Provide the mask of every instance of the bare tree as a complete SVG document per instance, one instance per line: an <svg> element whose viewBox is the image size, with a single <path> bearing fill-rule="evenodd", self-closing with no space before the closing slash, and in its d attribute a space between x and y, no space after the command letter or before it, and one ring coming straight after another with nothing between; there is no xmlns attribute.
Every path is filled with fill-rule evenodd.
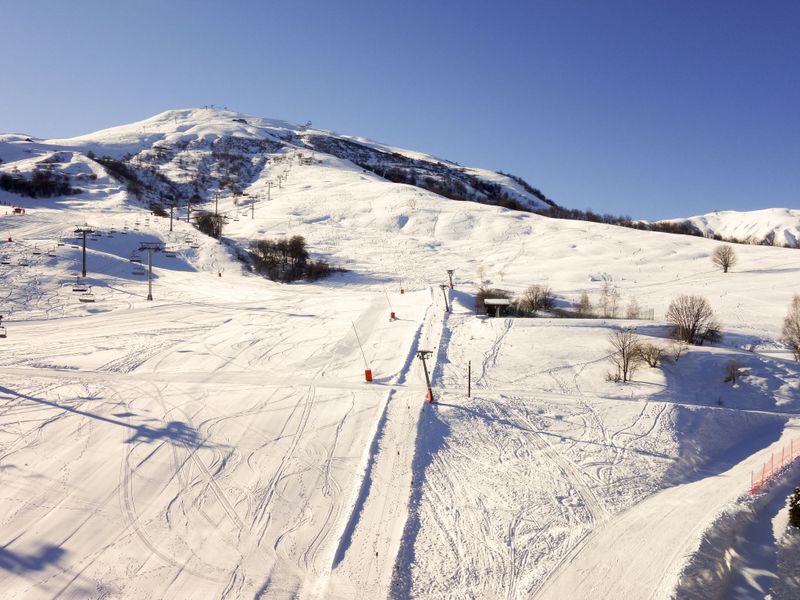
<svg viewBox="0 0 800 600"><path fill-rule="evenodd" d="M543 285L535 284L528 287L523 293L520 303L520 307L525 311L534 314L540 311L548 311L553 308L555 300L553 293L550 287Z"/></svg>
<svg viewBox="0 0 800 600"><path fill-rule="evenodd" d="M701 345L706 341L715 342L721 339L721 326L714 312L706 299L698 296L681 295L672 300L665 317L673 326L673 338L692 344Z"/></svg>
<svg viewBox="0 0 800 600"><path fill-rule="evenodd" d="M784 320L782 333L794 356L795 360L800 361L800 295L795 294L789 308L787 315Z"/></svg>
<svg viewBox="0 0 800 600"><path fill-rule="evenodd" d="M675 339L671 344L670 352L672 356L672 360L677 363L680 359L688 350L688 344L684 341Z"/></svg>
<svg viewBox="0 0 800 600"><path fill-rule="evenodd" d="M605 318L615 318L618 312L619 298L620 295L618 289L609 280L604 278L603 286L602 286L600 294L600 299L598 304L601 316Z"/></svg>
<svg viewBox="0 0 800 600"><path fill-rule="evenodd" d="M731 245L723 244L715 249L712 254L712 260L713 264L721 268L725 274L737 263L737 258Z"/></svg>
<svg viewBox="0 0 800 600"><path fill-rule="evenodd" d="M642 360L648 364L651 368L656 368L661 361L664 354L664 348L651 343L644 343L640 345L639 352Z"/></svg>
<svg viewBox="0 0 800 600"><path fill-rule="evenodd" d="M635 297L631 297L628 304L626 312L626 319L639 319L640 308L637 300Z"/></svg>
<svg viewBox="0 0 800 600"><path fill-rule="evenodd" d="M610 362L615 366L617 371L616 375L611 378L615 381L621 381L624 383L630 380L636 368L639 364L641 360L640 348L641 344L638 338L632 329L625 329L612 332L609 339L611 346L611 353L609 357Z"/></svg>
<svg viewBox="0 0 800 600"><path fill-rule="evenodd" d="M587 292L585 291L582 293L576 308L577 315L580 317L586 317L591 315L592 311L592 305Z"/></svg>

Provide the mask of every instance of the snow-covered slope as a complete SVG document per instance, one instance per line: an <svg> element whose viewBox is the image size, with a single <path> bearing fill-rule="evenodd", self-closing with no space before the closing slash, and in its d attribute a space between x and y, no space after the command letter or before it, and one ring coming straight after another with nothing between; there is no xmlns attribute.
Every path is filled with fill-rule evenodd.
<svg viewBox="0 0 800 600"><path fill-rule="evenodd" d="M715 237L749 243L776 245L795 248L800 247L800 209L771 208L752 211L722 211L681 219L673 219L666 222L675 223L689 223L707 237Z"/></svg>
<svg viewBox="0 0 800 600"><path fill-rule="evenodd" d="M287 151L308 150L309 161L316 154L323 153L343 159L389 180L423 187L454 198L492 204L515 204L528 209L542 208L552 204L539 191L517 178L478 168L468 168L418 152L398 149L359 138L336 135L330 132L213 108L169 110L146 120L67 139L39 140L16 134L0 136L0 172L15 167L27 172L58 151L78 151L93 157L108 157L123 162L132 170L130 175L138 180L137 195L151 202L160 201L167 195L176 203L186 203L194 194L206 199L214 191L239 194L257 179L268 155Z"/></svg>
<svg viewBox="0 0 800 600"><path fill-rule="evenodd" d="M8 336L0 341L0 589L7 598L613 598L668 597L719 511L749 489L751 474L796 436L800 398L800 370L781 340L781 322L800 276L796 250L757 246L737 247L738 266L724 275L709 262L718 241L544 217L474 202L455 202L420 187L393 182L339 154L355 151L346 137L336 155L309 147L321 133L282 123L206 109L165 113L144 123L68 140L26 141L25 136L4 136L0 142L1 171L16 179L46 168L66 175L81 192L36 199L2 191L1 200L26 208L25 215L1 214L0 260L0 310ZM517 295L532 283L549 284L562 307L576 303L584 291L596 306L606 285L616 289L621 315L635 302L654 320L477 317L473 293L486 282ZM304 235L312 255L348 270L316 283L279 284L252 273L239 260L251 240ZM689 292L708 298L723 326L721 344L689 348L669 343L663 315L673 296ZM661 368L642 368L626 386L607 380L610 332L632 326L643 339L666 348ZM192 207L228 215L221 242L197 232L180 203L173 220L154 216L128 190L133 182L147 201L161 201L157 194L197 195ZM72 290L82 259L73 228L86 224L97 230L87 243L87 279L95 302ZM142 242L163 242L175 253L154 255L152 301L135 258ZM430 405L418 350L431 350L427 363L437 404ZM137 180L120 181L115 161L124 155ZM381 147L359 142L356 160L368 162ZM723 381L731 360L743 371L735 385ZM455 289L441 288L454 269Z"/></svg>

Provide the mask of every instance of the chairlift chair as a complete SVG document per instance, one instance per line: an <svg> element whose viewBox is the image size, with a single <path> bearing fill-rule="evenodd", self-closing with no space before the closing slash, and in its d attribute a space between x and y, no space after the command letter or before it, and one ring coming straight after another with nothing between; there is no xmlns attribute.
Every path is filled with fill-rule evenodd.
<svg viewBox="0 0 800 600"><path fill-rule="evenodd" d="M8 257L7 256L3 256L1 257L0 258L0 265L10 265L10 261Z"/></svg>
<svg viewBox="0 0 800 600"><path fill-rule="evenodd" d="M55 247L51 249L47 251L49 252L47 253L48 257L55 257L57 256Z"/></svg>
<svg viewBox="0 0 800 600"><path fill-rule="evenodd" d="M7 338L7 335L5 326L0 326L0 338Z"/></svg>
<svg viewBox="0 0 800 600"><path fill-rule="evenodd" d="M34 247L32 251L32 254L35 255L41 255L41 251L37 248L39 247Z"/></svg>
<svg viewBox="0 0 800 600"><path fill-rule="evenodd" d="M141 266L137 266L132 269L132 275L144 275L145 273L145 269Z"/></svg>
<svg viewBox="0 0 800 600"><path fill-rule="evenodd" d="M137 263L141 264L142 262L141 256L136 253L132 253L130 260L131 263Z"/></svg>
<svg viewBox="0 0 800 600"><path fill-rule="evenodd" d="M29 266L30 263L29 262L26 258L21 258L20 260L19 258L18 265L21 266Z"/></svg>
<svg viewBox="0 0 800 600"><path fill-rule="evenodd" d="M76 280L72 287L72 292L88 292L89 288L87 284L80 282L80 276L76 276Z"/></svg>
<svg viewBox="0 0 800 600"><path fill-rule="evenodd" d="M89 303L94 303L95 301L95 297L93 293L91 292L91 288L90 288L78 298L80 302Z"/></svg>

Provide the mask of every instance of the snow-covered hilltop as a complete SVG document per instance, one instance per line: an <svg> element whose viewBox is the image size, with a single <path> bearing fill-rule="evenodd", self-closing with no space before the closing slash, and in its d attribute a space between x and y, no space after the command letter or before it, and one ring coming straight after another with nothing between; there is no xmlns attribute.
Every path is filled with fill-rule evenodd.
<svg viewBox="0 0 800 600"><path fill-rule="evenodd" d="M784 246L800 249L800 209L772 208L752 211L718 211L704 215L695 216L683 219L673 219L665 222L679 224L686 224L698 230L703 236L745 243Z"/></svg>
<svg viewBox="0 0 800 600"><path fill-rule="evenodd" d="M321 130L214 108L197 109L171 110L142 121L68 139L39 140L17 134L0 136L0 172L14 167L23 172L42 166L44 162L58 163L58 153L78 152L92 159L106 159L106 167L131 184L137 195L151 202L163 202L165 197L176 203L185 203L192 199L205 199L214 191L236 195L244 193L257 181L269 155L302 150L308 151L310 161L318 154L339 158L389 181L417 186L451 198L535 210L553 205L544 195L521 179L479 168L469 168L419 152L399 149L356 137L343 136Z"/></svg>

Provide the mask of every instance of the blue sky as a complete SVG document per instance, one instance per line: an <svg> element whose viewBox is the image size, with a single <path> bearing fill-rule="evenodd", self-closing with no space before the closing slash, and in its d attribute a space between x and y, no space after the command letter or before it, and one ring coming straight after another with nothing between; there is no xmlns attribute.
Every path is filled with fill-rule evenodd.
<svg viewBox="0 0 800 600"><path fill-rule="evenodd" d="M42 137L73 135L145 118L167 109L213 104L256 115L290 120L428 152L460 163L517 173L562 205L651 219L690 215L725 209L748 210L773 206L800 208L800 2L634 0L517 2L334 0L224 2L175 0L35 2L0 0L1 38L0 132L23 132Z"/></svg>

